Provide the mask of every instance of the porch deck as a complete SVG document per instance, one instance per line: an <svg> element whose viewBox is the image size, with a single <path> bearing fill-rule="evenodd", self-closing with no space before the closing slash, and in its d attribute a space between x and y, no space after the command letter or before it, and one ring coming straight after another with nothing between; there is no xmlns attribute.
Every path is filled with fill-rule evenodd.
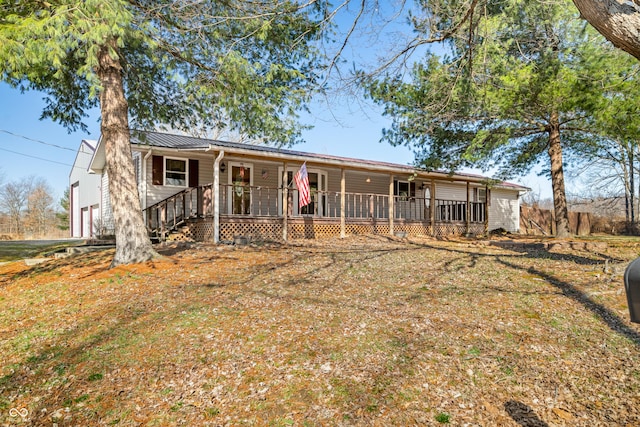
<svg viewBox="0 0 640 427"><path fill-rule="evenodd" d="M443 236L447 235L480 234L487 230L487 203L479 202L374 194L321 191L312 192L312 203L302 208L297 207L298 191L294 188L287 189L252 186L219 185L219 205L214 204L213 183L184 190L145 209L145 218L150 236L162 240L172 231L182 227L184 236L199 241L214 239L214 217L219 216L219 240L230 240L239 235L254 239L275 240L337 236L345 234L416 235ZM283 216L283 205L287 214Z"/></svg>

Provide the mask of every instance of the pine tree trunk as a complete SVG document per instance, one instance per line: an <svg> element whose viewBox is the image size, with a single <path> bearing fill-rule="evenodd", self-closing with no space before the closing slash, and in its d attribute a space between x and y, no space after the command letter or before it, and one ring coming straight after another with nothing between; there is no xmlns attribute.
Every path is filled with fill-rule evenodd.
<svg viewBox="0 0 640 427"><path fill-rule="evenodd" d="M157 255L147 234L143 219L133 164L128 123L128 106L124 93L122 69L118 59L112 57L109 52L117 52L116 42L112 41L100 49L97 73L102 85L100 96L101 120L101 136L106 152L106 165L116 238L116 250L112 266L148 261Z"/></svg>
<svg viewBox="0 0 640 427"><path fill-rule="evenodd" d="M549 131L549 144L548 153L550 158L551 170L551 177L553 193L554 207L556 227L556 237L566 237L570 235L568 212L565 189L562 154L562 150L560 136L560 128L557 112L553 112L551 116Z"/></svg>

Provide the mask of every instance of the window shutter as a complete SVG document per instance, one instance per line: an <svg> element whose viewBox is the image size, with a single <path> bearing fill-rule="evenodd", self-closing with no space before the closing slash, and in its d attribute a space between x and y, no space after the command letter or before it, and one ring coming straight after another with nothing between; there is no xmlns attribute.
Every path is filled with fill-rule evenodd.
<svg viewBox="0 0 640 427"><path fill-rule="evenodd" d="M199 184L199 161L194 159L189 159L189 179L188 186L191 187L197 187Z"/></svg>
<svg viewBox="0 0 640 427"><path fill-rule="evenodd" d="M152 158L152 185L163 185L164 165L164 160L163 156L158 156L154 155Z"/></svg>

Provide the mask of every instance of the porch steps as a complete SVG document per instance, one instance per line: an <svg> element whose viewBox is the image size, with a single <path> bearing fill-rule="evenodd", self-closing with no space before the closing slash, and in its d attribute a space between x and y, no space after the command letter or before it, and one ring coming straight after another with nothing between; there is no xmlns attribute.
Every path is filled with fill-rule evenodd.
<svg viewBox="0 0 640 427"><path fill-rule="evenodd" d="M189 218L177 225L174 229L168 230L164 238L157 237L157 241L178 242L195 242L203 239L203 236L198 236L203 233L199 228L206 219L200 218Z"/></svg>

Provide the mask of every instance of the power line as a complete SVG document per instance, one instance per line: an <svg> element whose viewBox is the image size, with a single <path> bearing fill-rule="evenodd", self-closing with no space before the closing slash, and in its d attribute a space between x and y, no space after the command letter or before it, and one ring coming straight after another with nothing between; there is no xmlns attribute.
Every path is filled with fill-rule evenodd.
<svg viewBox="0 0 640 427"><path fill-rule="evenodd" d="M71 148L65 147L58 145L35 139L31 138L21 135L2 129L0 129L0 132L8 134L12 136L13 136L27 140L45 145L51 146L57 148L66 150L76 152L77 150Z"/></svg>
<svg viewBox="0 0 640 427"><path fill-rule="evenodd" d="M65 163L59 162L52 160L46 159L39 157L18 152L2 148L0 148L0 150L23 156L32 158L48 162L55 163L66 166L70 167L74 167L75 166Z"/></svg>

